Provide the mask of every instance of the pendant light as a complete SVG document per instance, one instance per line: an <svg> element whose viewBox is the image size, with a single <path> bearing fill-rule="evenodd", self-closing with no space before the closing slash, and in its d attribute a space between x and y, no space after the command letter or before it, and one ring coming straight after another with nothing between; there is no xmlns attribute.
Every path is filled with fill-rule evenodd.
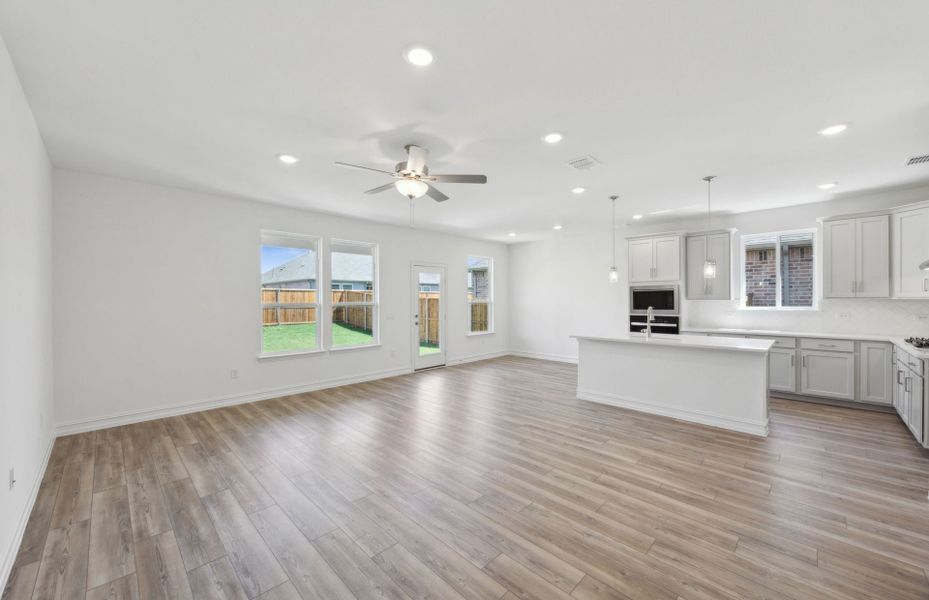
<svg viewBox="0 0 929 600"><path fill-rule="evenodd" d="M608 281L611 283L618 283L619 279L618 269L617 271L615 256L616 256L616 235L615 212L615 203L619 196L614 195L610 197L612 204L612 218L611 222L612 244L611 265L608 275Z"/></svg>
<svg viewBox="0 0 929 600"><path fill-rule="evenodd" d="M703 273L704 279L715 279L717 274L717 265L716 261L708 257L704 260L703 269ZM711 183L715 176L707 176L702 179L707 182L707 231L711 230Z"/></svg>

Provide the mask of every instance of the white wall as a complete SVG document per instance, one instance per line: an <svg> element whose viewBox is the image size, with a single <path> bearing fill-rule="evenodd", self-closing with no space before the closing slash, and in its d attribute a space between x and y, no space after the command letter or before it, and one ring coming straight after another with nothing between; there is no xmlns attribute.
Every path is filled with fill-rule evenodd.
<svg viewBox="0 0 929 600"><path fill-rule="evenodd" d="M607 273L610 263L610 239L609 224L599 234L563 235L544 241L512 245L510 251L511 350L547 358L575 359L577 348L570 334L604 334L628 330L627 250L625 236L666 231L698 231L707 229L705 218L618 228L617 234L617 266L620 272L620 283L607 283ZM738 301L682 301L682 321L685 326L771 329L818 332L896 334L929 336L929 319L918 320L917 315L929 315L929 300L851 299L847 300L821 300L819 311L747 311L738 309ZM742 234L817 227L816 218L890 207L929 199L929 187L857 195L822 203L714 217L713 228L736 228ZM739 273L738 236L733 245L736 255L734 278Z"/></svg>
<svg viewBox="0 0 929 600"><path fill-rule="evenodd" d="M0 39L0 562L0 590L4 585L14 558L52 440L52 349L51 202L50 164L41 138L5 46ZM8 470L15 467L17 484L8 491Z"/></svg>
<svg viewBox="0 0 929 600"><path fill-rule="evenodd" d="M164 407L194 408L204 402L287 394L299 389L360 377L396 374L411 369L411 261L444 263L448 268L447 344L450 363L507 350L508 263L506 245L280 207L267 204L73 172L54 171L54 278L59 294L55 302L56 418L60 428L97 428L108 417L140 418ZM378 243L380 255L381 347L259 360L259 230L275 230ZM496 334L468 337L466 333L466 255L493 256L495 270ZM230 378L231 369L238 369L239 379Z"/></svg>

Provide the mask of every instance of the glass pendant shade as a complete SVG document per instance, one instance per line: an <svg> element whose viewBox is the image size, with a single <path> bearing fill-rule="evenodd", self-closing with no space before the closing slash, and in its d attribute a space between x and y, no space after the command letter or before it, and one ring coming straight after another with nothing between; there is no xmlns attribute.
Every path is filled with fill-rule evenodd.
<svg viewBox="0 0 929 600"><path fill-rule="evenodd" d="M708 260L710 259L704 261L703 270L703 274L705 279L715 279L717 275L717 264L715 260Z"/></svg>
<svg viewBox="0 0 929 600"><path fill-rule="evenodd" d="M929 271L929 260L926 260L919 265L919 269L925 271Z"/></svg>
<svg viewBox="0 0 929 600"><path fill-rule="evenodd" d="M405 196L411 199L419 198L425 194L428 190L428 186L425 182L415 179L400 179L395 182L395 186L398 191Z"/></svg>
<svg viewBox="0 0 929 600"><path fill-rule="evenodd" d="M617 268L614 266L609 269L608 279L610 283L617 283L619 280L619 276Z"/></svg>

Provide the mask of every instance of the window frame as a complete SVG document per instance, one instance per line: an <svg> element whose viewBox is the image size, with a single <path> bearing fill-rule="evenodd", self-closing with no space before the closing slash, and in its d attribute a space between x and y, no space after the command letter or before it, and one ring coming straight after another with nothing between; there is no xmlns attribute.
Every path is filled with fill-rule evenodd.
<svg viewBox="0 0 929 600"><path fill-rule="evenodd" d="M472 255L469 254L466 258L465 266L466 268L466 286L465 293L467 304L467 323L466 336L472 336L487 335L495 333L494 326L494 293L495 291L494 260L492 256ZM476 299L468 297L468 278L471 274L471 270L467 264L473 259L482 259L488 261L489 284L488 299ZM472 331L472 304L487 304L487 325L488 327L486 331Z"/></svg>
<svg viewBox="0 0 929 600"><path fill-rule="evenodd" d="M740 297L738 303L738 310L755 311L819 311L820 282L819 267L820 261L819 236L816 228L803 228L750 234L741 234L740 239L740 254L739 258L740 272ZM808 234L812 235L813 260L812 293L810 306L782 306L783 289L782 282L782 245L781 236ZM753 239L776 236L775 246L776 276L776 298L774 306L747 306L745 261L746 251L746 242Z"/></svg>
<svg viewBox="0 0 929 600"><path fill-rule="evenodd" d="M314 235L262 229L259 233L259 267L258 272L259 304L258 311L259 339L258 358L262 359L289 356L320 353L325 351L322 345L322 332L323 300L321 291L322 273L322 237ZM316 262L316 303L285 303L277 302L268 304L262 303L262 293L264 289L261 282L261 258L262 248L267 245L291 248L304 248L315 252ZM287 350L276 352L265 352L264 347L264 311L268 308L286 309L291 308L301 309L308 308L315 309L316 319L315 342L314 348L309 349ZM305 246L308 242L312 243L313 247ZM299 245L289 245L290 241Z"/></svg>
<svg viewBox="0 0 929 600"><path fill-rule="evenodd" d="M329 266L326 283L328 291L325 312L327 319L328 332L326 338L327 350L331 352L369 348L380 346L380 331L379 312L380 298L379 271L379 244L375 242L368 242L335 238L330 238L327 245L326 254ZM372 289L360 291L372 291L372 302L332 302L332 291L347 291L343 290L332 290L332 246L356 246L370 249L373 262L372 269ZM371 343L340 346L335 346L333 337L334 325L332 316L335 309L342 306L351 307L372 306L372 339Z"/></svg>

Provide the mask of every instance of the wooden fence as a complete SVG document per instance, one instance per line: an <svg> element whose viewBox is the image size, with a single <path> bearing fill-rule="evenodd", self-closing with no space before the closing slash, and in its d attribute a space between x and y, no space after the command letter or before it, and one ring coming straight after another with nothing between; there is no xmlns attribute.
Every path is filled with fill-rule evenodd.
<svg viewBox="0 0 929 600"><path fill-rule="evenodd" d="M438 345L440 341L440 337L439 292L420 292L418 312L419 316L419 338L421 343Z"/></svg>
<svg viewBox="0 0 929 600"><path fill-rule="evenodd" d="M471 332L483 332L489 330L489 311L488 304L484 303L475 303L470 305L471 317Z"/></svg>
<svg viewBox="0 0 929 600"><path fill-rule="evenodd" d="M263 312L263 325L311 324L317 322L316 308L264 307ZM309 304L317 302L317 290L307 290L280 288L262 288L262 305L285 303L283 304ZM368 331L372 330L373 310L371 306L336 306L333 310L333 322ZM363 290L332 290L331 301L333 305L342 302L373 302L373 291Z"/></svg>
<svg viewBox="0 0 929 600"><path fill-rule="evenodd" d="M439 292L419 292L419 335L421 343L438 344L440 340ZM263 325L309 324L317 321L315 308L295 308L265 307L263 311ZM262 288L262 304L308 304L317 302L317 290L303 290L280 288ZM335 306L333 312L333 322L342 324L367 331L371 330L373 315L372 306ZM333 290L331 300L333 304L343 302L373 302L373 292L364 290ZM472 331L488 331L488 305L480 303L470 304Z"/></svg>

